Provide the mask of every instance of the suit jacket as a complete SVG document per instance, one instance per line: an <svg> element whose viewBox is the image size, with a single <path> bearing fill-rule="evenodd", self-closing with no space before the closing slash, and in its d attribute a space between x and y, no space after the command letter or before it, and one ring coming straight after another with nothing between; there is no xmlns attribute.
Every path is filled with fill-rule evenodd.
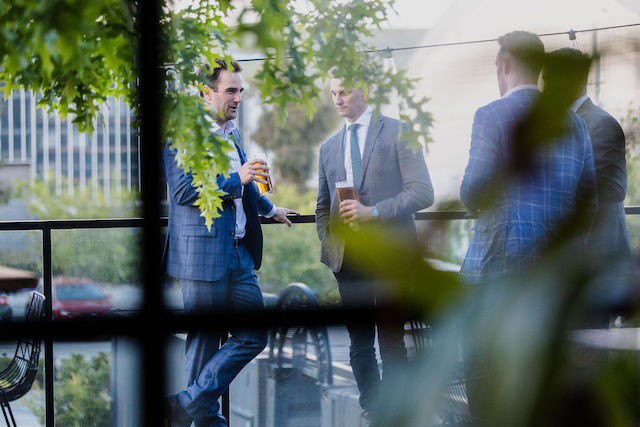
<svg viewBox="0 0 640 427"><path fill-rule="evenodd" d="M627 183L625 137L623 130L615 118L587 98L577 110L577 114L581 116L586 123L593 147L597 181L599 209L588 242L590 252L594 254L605 263L606 268L612 272L613 276L620 278L631 275L631 251L624 209L623 201L626 196ZM607 287L613 286L614 277L609 277Z"/></svg>
<svg viewBox="0 0 640 427"><path fill-rule="evenodd" d="M217 179L217 186L228 194L223 197L223 209L220 217L215 219L209 232L198 207L194 206L198 194L192 183L193 177L177 165L175 158L175 151L168 143L163 152L163 161L168 187L169 211L167 265L167 271L170 276L179 279L211 281L219 280L224 274L234 255L233 247L235 227L235 205L232 199L242 197L244 209L247 218L244 244L253 257L255 270L261 266L263 240L261 227L258 214L267 215L274 205L266 198L260 195L254 183L243 187L237 171L228 175L218 174ZM239 147L241 163L246 162L246 153Z"/></svg>
<svg viewBox="0 0 640 427"><path fill-rule="evenodd" d="M593 103L588 97L576 112L584 119L590 136L593 150L597 181L598 195L599 204L622 202L626 198L627 182L625 136L621 127L616 119L603 109Z"/></svg>
<svg viewBox="0 0 640 427"><path fill-rule="evenodd" d="M531 169L524 173L514 174L509 165L513 164L510 155L514 146L519 143L513 136L517 125L525 116L539 96L539 90L531 88L524 88L478 109L474 117L469 158L460 191L461 200L470 211L479 211L474 233L461 268L461 275L467 282L474 283L501 276L506 273L520 271L537 259L548 238L564 220L574 212L577 206L586 206L594 213L597 206L595 187L596 182L592 150L585 122L570 111L567 115L567 130L563 137L543 147L536 148Z"/></svg>
<svg viewBox="0 0 640 427"><path fill-rule="evenodd" d="M363 149L361 170L362 176L360 185L357 189L361 203L367 206L376 206L380 214L380 221L398 227L401 232L406 231L415 238L416 234L413 213L428 207L433 203L434 195L429 173L421 150L413 150L406 141L399 141L400 122L389 117L373 115ZM341 270L344 253L344 242L334 237L334 224L341 220L339 213L339 202L334 183L347 179L344 164L346 133L344 125L338 132L321 145L319 157L319 175L316 214L316 222L318 235L321 241L321 261L335 273Z"/></svg>

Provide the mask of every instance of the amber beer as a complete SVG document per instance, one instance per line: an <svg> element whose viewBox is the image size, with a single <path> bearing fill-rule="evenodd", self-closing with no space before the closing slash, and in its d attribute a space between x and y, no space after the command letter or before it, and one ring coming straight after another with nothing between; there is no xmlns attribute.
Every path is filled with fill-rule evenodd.
<svg viewBox="0 0 640 427"><path fill-rule="evenodd" d="M273 193L273 186L272 181L270 176L266 177L258 177L267 181L267 184L255 181L260 194L269 193ZM253 153L251 157L251 161L255 163L263 163L266 167L267 162L265 153ZM265 172L265 169L259 169L260 172Z"/></svg>
<svg viewBox="0 0 640 427"><path fill-rule="evenodd" d="M358 200L358 196L352 182L350 181L340 181L336 183L336 188L338 196L340 202L351 199L354 200Z"/></svg>

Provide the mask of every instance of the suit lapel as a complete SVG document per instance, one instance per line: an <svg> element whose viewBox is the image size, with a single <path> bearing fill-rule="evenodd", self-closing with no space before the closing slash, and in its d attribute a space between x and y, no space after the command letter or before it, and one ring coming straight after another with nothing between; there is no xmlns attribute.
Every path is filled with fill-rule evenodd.
<svg viewBox="0 0 640 427"><path fill-rule="evenodd" d="M366 138L364 147L364 151L362 155L362 166L361 171L362 175L358 189L360 189L365 178L370 158L373 150L378 138L378 136L382 129L383 122L382 117L373 115Z"/></svg>
<svg viewBox="0 0 640 427"><path fill-rule="evenodd" d="M327 151L331 157L327 163L333 165L338 165L338 177L337 181L341 181L346 179L345 161L345 157L346 131L346 126L343 125L340 131L335 135L333 143L332 142L333 147L328 147L329 149Z"/></svg>
<svg viewBox="0 0 640 427"><path fill-rule="evenodd" d="M241 164L244 164L246 161L246 154L244 151L242 143L239 132L238 131L236 127L231 133L231 137L237 150L239 154Z"/></svg>

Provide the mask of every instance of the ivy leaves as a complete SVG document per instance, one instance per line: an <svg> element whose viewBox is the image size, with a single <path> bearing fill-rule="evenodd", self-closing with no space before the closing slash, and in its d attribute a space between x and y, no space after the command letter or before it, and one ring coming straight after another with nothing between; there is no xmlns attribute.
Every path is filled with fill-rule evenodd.
<svg viewBox="0 0 640 427"><path fill-rule="evenodd" d="M203 63L212 63L216 57L229 58L240 50L257 52L266 59L261 61L255 77L262 101L273 106L281 121L286 119L286 105L293 104L303 106L310 118L316 113L320 89L331 68L337 65L347 85L366 84L375 89L372 104L379 106L387 104L390 93L398 93L406 102L400 118L414 124L406 139L427 143L431 116L423 109L426 99L411 99L415 83L403 73L384 73L384 56L374 52L365 40L386 21L394 0L371 0L364 2L347 2L340 0L254 0L242 2L204 0L190 3L179 11L165 1L161 21L162 46L158 46L167 64L164 115L158 121L163 137L158 145L170 140L178 152L178 160L182 168L193 175L199 198L197 204L210 227L222 206L220 190L216 188L216 174L227 172L228 162L225 152L228 146L210 133L205 110L198 95L199 71ZM5 93L18 88L29 89L41 94L40 104L56 110L63 116L70 114L81 131L91 131L105 99L110 96L122 97L135 108L137 101L136 84L138 65L135 60L137 39L135 28L137 3L114 0L15 0L0 3L0 82Z"/></svg>

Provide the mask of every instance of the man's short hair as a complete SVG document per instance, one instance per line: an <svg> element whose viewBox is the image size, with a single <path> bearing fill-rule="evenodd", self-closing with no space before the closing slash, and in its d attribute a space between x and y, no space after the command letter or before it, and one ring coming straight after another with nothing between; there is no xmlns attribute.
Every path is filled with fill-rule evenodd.
<svg viewBox="0 0 640 427"><path fill-rule="evenodd" d="M544 46L538 35L525 31L514 31L501 36L498 40L500 47L500 53L509 53L515 60L519 64L527 71L534 75L538 75L540 72L544 63L545 53Z"/></svg>
<svg viewBox="0 0 640 427"><path fill-rule="evenodd" d="M212 87L215 92L218 88L218 83L219 77L221 70L229 70L229 68L226 60L221 58L216 58L212 68L209 64L205 64L206 69L204 78L207 84ZM231 60L230 63L232 72L241 72L242 68L240 64L235 60Z"/></svg>
<svg viewBox="0 0 640 427"><path fill-rule="evenodd" d="M556 68L563 67L567 69L563 72L570 72L581 85L583 88L586 87L588 79L588 72L592 59L590 55L575 48L565 47L551 52L546 55L543 76L546 81L548 75L554 72Z"/></svg>

